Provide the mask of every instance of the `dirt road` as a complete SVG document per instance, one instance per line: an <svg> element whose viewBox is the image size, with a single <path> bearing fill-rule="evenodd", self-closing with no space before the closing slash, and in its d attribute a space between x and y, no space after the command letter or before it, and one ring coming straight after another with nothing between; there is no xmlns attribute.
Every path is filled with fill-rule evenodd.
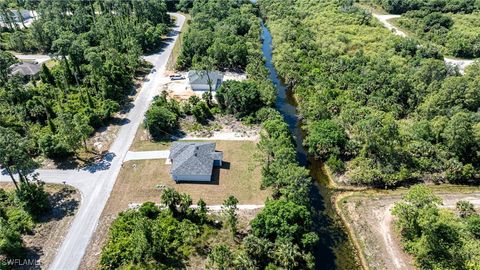
<svg viewBox="0 0 480 270"><path fill-rule="evenodd" d="M403 37L408 37L407 33L406 33L396 26L389 22L389 20L402 17L400 16L402 15L384 14L380 14L372 12L372 16L373 16L379 20L384 27L390 30L396 35ZM445 63L455 66L457 66L461 74L464 74L466 68L475 62L475 60L467 59L457 59L449 58L445 57L444 59Z"/></svg>
<svg viewBox="0 0 480 270"><path fill-rule="evenodd" d="M353 195L347 197L345 202L341 206L343 215L348 223L348 227L353 231L353 236L359 243L362 250L359 252L363 255L370 269L401 270L405 270L416 269L413 263L412 257L404 252L398 236L394 230L393 223L394 218L391 213L394 204L402 199L402 195L385 195L371 196ZM480 192L465 194L447 194L437 193L443 200L442 208L455 208L456 203L460 200L467 200L474 204L477 209L480 209Z"/></svg>

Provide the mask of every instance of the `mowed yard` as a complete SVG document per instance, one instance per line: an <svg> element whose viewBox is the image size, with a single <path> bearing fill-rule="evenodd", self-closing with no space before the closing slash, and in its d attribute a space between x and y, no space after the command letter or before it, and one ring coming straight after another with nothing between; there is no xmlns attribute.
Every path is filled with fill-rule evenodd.
<svg viewBox="0 0 480 270"><path fill-rule="evenodd" d="M212 182L206 183L182 183L176 184L172 179L170 175L170 165L165 164L165 159L149 160L141 160L125 162L118 179L117 180L109 202L109 206L122 209L127 208L130 203L142 203L148 201L159 203L161 198L162 190L159 186L174 187L178 192L190 194L195 204L201 198L209 205L221 204L228 196L233 195L239 200L239 204L263 204L270 192L266 190L260 190L261 178L260 167L254 157L258 150L257 149L254 141L215 141L217 150L223 152L224 156L223 160L224 166L221 168L214 168L213 178ZM150 145L149 150L156 150L165 149L164 143L156 149Z"/></svg>

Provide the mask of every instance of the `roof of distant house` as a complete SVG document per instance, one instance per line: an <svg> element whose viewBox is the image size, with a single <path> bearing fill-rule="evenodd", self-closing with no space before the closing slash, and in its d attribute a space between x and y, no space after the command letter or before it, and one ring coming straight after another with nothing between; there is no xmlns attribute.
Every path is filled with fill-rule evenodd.
<svg viewBox="0 0 480 270"><path fill-rule="evenodd" d="M209 84L208 80L210 76L211 84L214 84L213 85L217 84L217 80L223 80L223 73L218 71L208 71L208 77L207 75L207 71L200 71L192 70L188 72L188 77L190 84Z"/></svg>
<svg viewBox="0 0 480 270"><path fill-rule="evenodd" d="M221 152L216 152L215 150L216 144L211 142L199 142L195 143L191 142L174 142L171 147L169 157L172 161L171 173L178 175L210 175L212 171L214 160L221 160L223 155Z"/></svg>
<svg viewBox="0 0 480 270"><path fill-rule="evenodd" d="M35 75L40 72L41 67L37 64L26 62L20 62L22 63L17 63L10 66L10 74L15 75L19 74L25 76L31 76Z"/></svg>

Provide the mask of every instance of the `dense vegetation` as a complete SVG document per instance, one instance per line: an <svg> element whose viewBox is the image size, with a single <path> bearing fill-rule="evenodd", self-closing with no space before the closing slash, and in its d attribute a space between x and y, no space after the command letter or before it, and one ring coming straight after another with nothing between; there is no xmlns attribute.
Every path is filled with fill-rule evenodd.
<svg viewBox="0 0 480 270"><path fill-rule="evenodd" d="M190 12L192 16L192 21L187 33L185 34L181 52L177 64L180 69L191 68L208 71L215 69L237 71L246 71L248 75L248 80L241 82L225 82L217 93L218 105L222 111L242 118L254 115L261 107L274 105L275 97L275 90L272 84L268 79L268 72L265 68L261 48L261 27L257 9L251 2L246 0L238 1L201 0L193 2L193 6Z"/></svg>
<svg viewBox="0 0 480 270"><path fill-rule="evenodd" d="M411 190L405 195L404 200L396 204L392 211L396 218L395 224L402 237L405 249L409 253L413 255L416 263L420 269L445 269L472 270L480 268L480 214L476 212L472 204L467 201L459 201L455 211L438 208L442 203L441 199L433 194L432 191L425 186L418 185L411 188Z"/></svg>
<svg viewBox="0 0 480 270"><path fill-rule="evenodd" d="M218 234L220 228L216 224L213 217L207 216L207 210L204 202L200 200L196 209L190 208L193 200L186 194L180 194L172 189L165 189L162 195L162 203L167 207L163 210L151 202L144 203L138 210L129 210L121 213L111 226L109 234L109 239L102 252L100 265L100 269L179 269L185 267L189 256L207 254L212 248L211 237ZM226 204L234 210L236 205Z"/></svg>
<svg viewBox="0 0 480 270"><path fill-rule="evenodd" d="M262 187L273 189L272 200L267 200L265 208L255 217L251 224L252 228L251 235L244 239L243 245L246 251L246 256L255 269L269 269L277 267L291 269L314 269L316 264L313 252L317 247L319 237L315 230L314 217L315 213L312 211L309 193L312 188L312 183L308 170L298 164L294 142L287 125L280 114L273 109L268 108L260 111L258 116L263 119L261 138L258 146L262 153L261 159L262 163ZM254 246L251 242L262 243L262 247L251 250Z"/></svg>
<svg viewBox="0 0 480 270"><path fill-rule="evenodd" d="M205 77L215 69L246 72L248 76L247 81L225 81L216 93L216 103L213 99L211 91L204 93L201 100L195 96L184 102L168 101L165 94L157 99L146 114L145 125L154 139L172 134L178 126L179 117L193 115L198 123L205 125L213 118L214 114L219 112L232 115L249 123L258 122L257 114L261 108L273 106L275 99L275 89L268 77L268 71L265 66L261 49L261 27L257 9L251 2L246 0L236 1L204 0L200 1L180 1L177 7L185 11L191 6L190 13L192 17L188 31L184 34L181 52L177 64L178 68L183 69L194 68Z"/></svg>
<svg viewBox="0 0 480 270"><path fill-rule="evenodd" d="M24 257L25 252L22 235L33 233L36 221L44 214L51 209L48 198L48 194L44 191L42 183L22 182L21 189L6 191L0 188L0 260L4 261L10 259L19 259Z"/></svg>
<svg viewBox="0 0 480 270"><path fill-rule="evenodd" d="M413 33L418 37L429 42L442 46L446 54L466 58L475 58L480 57L480 13L476 12L469 14L453 14L434 12L426 10L407 11L402 17L396 20L397 24L402 27Z"/></svg>
<svg viewBox="0 0 480 270"><path fill-rule="evenodd" d="M10 25L2 35L8 49L25 52L35 51L51 53L55 56L50 69L44 64L40 74L41 81L35 79L26 84L19 76L9 77L4 71L0 80L0 125L28 139L28 152L32 155L42 154L51 158L60 158L76 153L95 128L105 125L110 118L126 100L127 95L132 92L134 79L143 65L140 56L143 52L156 49L160 44L162 35L166 34L169 28L170 21L164 1L60 1L11 1L13 5L34 5L27 7L38 11L38 16L29 28L23 29ZM13 57L2 51L0 63L0 70L7 71ZM3 13L9 14L2 4Z"/></svg>
<svg viewBox="0 0 480 270"><path fill-rule="evenodd" d="M258 1L273 36L274 54L274 63L280 75L293 90L298 101L307 134L304 143L310 154L325 161L339 174L345 173L345 179L352 183L392 186L409 181L425 180L463 182L478 179L479 158L477 150L480 145L478 108L480 75L478 66L472 66L463 77L445 65L439 52L435 47L419 45L416 41L395 36L375 22L367 12L353 5L351 1L335 1L331 0L313 1L308 0L292 1Z"/></svg>
<svg viewBox="0 0 480 270"><path fill-rule="evenodd" d="M425 10L445 12L460 13L470 13L476 10L480 10L480 2L476 0L373 0L371 1L379 5L383 8L390 13L400 14L412 10Z"/></svg>

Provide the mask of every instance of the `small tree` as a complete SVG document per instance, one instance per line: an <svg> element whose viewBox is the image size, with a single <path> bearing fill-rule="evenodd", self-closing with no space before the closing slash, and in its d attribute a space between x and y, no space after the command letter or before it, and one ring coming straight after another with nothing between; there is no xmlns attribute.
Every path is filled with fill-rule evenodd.
<svg viewBox="0 0 480 270"><path fill-rule="evenodd" d="M224 202L222 207L222 211L226 217L231 231L232 235L235 236L237 232L237 224L238 222L236 210L237 210L238 199L237 199L233 196L229 196Z"/></svg>
<svg viewBox="0 0 480 270"><path fill-rule="evenodd" d="M13 130L8 128L0 127L0 162L7 172L11 178L17 190L20 188L13 174L18 173L21 182L27 182L26 175L35 167L35 163L32 158L28 153L28 141L19 134Z"/></svg>
<svg viewBox="0 0 480 270"><path fill-rule="evenodd" d="M180 201L180 196L178 192L175 189L171 188L166 188L163 192L161 198L161 202L166 206L167 206L172 213L176 213L176 207L177 205Z"/></svg>
<svg viewBox="0 0 480 270"><path fill-rule="evenodd" d="M192 199L190 195L186 194L180 194L180 199L179 203L180 213L184 214L183 215L187 214L187 212L192 204Z"/></svg>
<svg viewBox="0 0 480 270"><path fill-rule="evenodd" d="M48 193L44 189L44 183L39 181L35 183L22 182L19 190L17 190L16 195L18 199L21 203L26 211L30 213L33 217L37 218L39 217L50 209L50 203L48 199Z"/></svg>
<svg viewBox="0 0 480 270"><path fill-rule="evenodd" d="M458 201L456 204L456 208L461 218L466 218L476 213L474 207L472 203L468 201Z"/></svg>
<svg viewBox="0 0 480 270"><path fill-rule="evenodd" d="M207 267L213 269L224 270L230 267L233 257L232 259L232 254L228 247L223 244L221 244L214 247L211 252L208 256L207 265Z"/></svg>
<svg viewBox="0 0 480 270"><path fill-rule="evenodd" d="M197 209L197 216L199 217L200 221L200 223L205 223L205 222L207 219L207 209L205 201L202 199L200 199L197 203L198 208Z"/></svg>

